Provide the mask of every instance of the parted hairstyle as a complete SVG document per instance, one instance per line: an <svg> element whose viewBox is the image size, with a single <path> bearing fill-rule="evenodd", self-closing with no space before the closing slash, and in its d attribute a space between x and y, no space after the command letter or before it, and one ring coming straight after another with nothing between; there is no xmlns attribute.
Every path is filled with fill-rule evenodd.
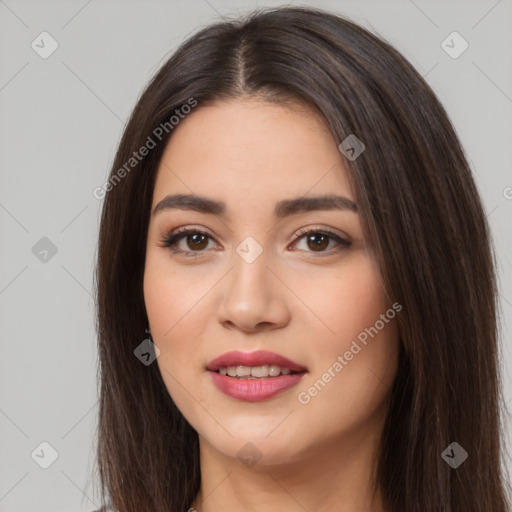
<svg viewBox="0 0 512 512"><path fill-rule="evenodd" d="M398 370L393 386L378 459L378 480L386 512L509 512L509 488L506 475L498 318L499 314L495 256L485 213L464 150L443 106L425 80L401 54L382 38L343 16L310 7L282 7L256 10L240 18L214 23L193 33L163 64L142 93L125 128L109 175L113 180L105 193L99 234L95 280L97 304L99 412L96 449L102 504L123 512L186 512L198 492L201 480L198 435L178 409L167 391L157 364L143 365L133 352L146 335L147 320L143 292L146 241L156 174L165 145L173 133L168 120L196 100L195 110L222 99L257 98L284 106L299 101L319 114L337 142L353 134L365 144L365 151L355 160L343 157L355 193L367 244L375 258L389 299L404 306L396 318L400 345ZM156 145L119 181L120 170L162 125ZM441 453L454 441L468 453L468 459L455 469L444 460Z"/></svg>

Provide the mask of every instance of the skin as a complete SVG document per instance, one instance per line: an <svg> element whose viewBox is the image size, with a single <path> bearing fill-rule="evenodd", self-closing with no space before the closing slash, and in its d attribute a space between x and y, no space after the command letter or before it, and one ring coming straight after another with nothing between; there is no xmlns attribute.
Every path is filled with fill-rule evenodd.
<svg viewBox="0 0 512 512"><path fill-rule="evenodd" d="M274 204L282 199L335 193L356 201L338 145L320 119L304 106L281 106L253 98L241 98L199 107L176 127L159 164L151 210L168 194L191 193L226 202L227 217L181 209L165 210L150 217L144 280L144 294L152 338L161 353L156 360L171 398L200 437L201 488L192 507L201 512L226 511L327 511L350 512L383 510L379 490L372 501L371 483L391 386L397 370L398 342L395 320L391 320L341 369L306 405L298 400L299 393L306 391L348 350L358 334L374 324L390 307L371 253L366 248L359 213L346 210L327 210L299 213L277 221L273 216ZM218 391L205 367L216 356L231 350L253 351L259 349L275 351L309 368L299 385L263 402L239 401ZM200 255L194 258L174 253L162 243L170 232L183 225L209 232L200 249L185 235L174 248ZM301 227L327 229L352 242L348 249L329 237L318 251L306 236L296 237ZM264 251L250 264L235 251L246 236L252 236ZM249 441L262 458L250 468L236 454Z"/></svg>

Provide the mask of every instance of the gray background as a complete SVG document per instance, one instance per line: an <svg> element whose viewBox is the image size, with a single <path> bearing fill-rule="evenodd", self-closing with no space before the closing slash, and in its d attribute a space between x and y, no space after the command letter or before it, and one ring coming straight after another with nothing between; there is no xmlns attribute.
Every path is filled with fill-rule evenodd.
<svg viewBox="0 0 512 512"><path fill-rule="evenodd" d="M91 485L97 408L94 300L91 294L101 202L93 197L93 189L105 183L124 124L141 90L162 63L185 37L214 19L281 2L228 1L214 0L131 2L87 0L61 2L0 0L0 135L2 139L0 205L1 246L0 285L1 336L0 381L0 511L90 511L99 503ZM512 274L511 256L512 182L512 92L511 41L512 0L435 2L405 0L393 2L373 1L322 1L309 3L345 14L386 38L410 60L434 89L450 115L470 159L493 232L499 264L502 305L502 353L505 400L512 406L511 354ZM451 32L458 31L470 46L455 60L440 45ZM45 30L59 43L56 51L44 60L30 45ZM51 462L51 451L39 444L46 440L59 456L46 470L38 464ZM507 413L507 437L512 431Z"/></svg>

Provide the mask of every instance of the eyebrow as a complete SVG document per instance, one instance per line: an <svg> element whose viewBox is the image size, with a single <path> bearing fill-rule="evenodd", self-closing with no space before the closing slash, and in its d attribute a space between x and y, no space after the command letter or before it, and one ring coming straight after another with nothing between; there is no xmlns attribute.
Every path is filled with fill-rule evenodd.
<svg viewBox="0 0 512 512"><path fill-rule="evenodd" d="M347 210L357 213L358 209L355 202L343 196L333 195L324 195L312 197L304 197L282 200L275 205L274 216L279 219L295 214L312 211L323 210ZM226 216L226 204L223 202L192 194L176 194L167 196L158 203L154 208L153 215L166 210L177 209L192 210L200 213Z"/></svg>

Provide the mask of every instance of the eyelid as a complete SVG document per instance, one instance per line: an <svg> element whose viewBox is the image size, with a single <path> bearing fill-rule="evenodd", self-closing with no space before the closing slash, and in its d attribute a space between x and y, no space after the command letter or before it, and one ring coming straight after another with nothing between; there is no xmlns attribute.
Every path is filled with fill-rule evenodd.
<svg viewBox="0 0 512 512"><path fill-rule="evenodd" d="M205 235L216 242L215 237L203 228L198 228L191 225L184 225L169 231L167 234L162 234L161 244L156 244L160 247L168 249L177 254L184 254L191 253L198 256L205 251L191 251L175 250L173 247L180 241L189 234L200 234Z"/></svg>
<svg viewBox="0 0 512 512"><path fill-rule="evenodd" d="M331 237L340 239L344 241L349 242L350 238L347 234L342 231L338 230L334 230L334 228L326 227L322 227L317 225L309 226L302 227L295 231L293 235L293 242L297 241L298 238L308 234L309 233L324 233Z"/></svg>
<svg viewBox="0 0 512 512"><path fill-rule="evenodd" d="M346 234L340 234L333 230L333 228L325 228L317 226L307 226L301 228L294 233L292 244L295 245L305 237L311 233L324 235L336 242L337 246L328 250L315 252L316 251L300 251L315 255L315 257L327 257L340 252L341 250L349 248L352 244L352 242Z"/></svg>
<svg viewBox="0 0 512 512"><path fill-rule="evenodd" d="M316 257L328 256L342 249L349 248L352 244L349 235L336 233L332 228L325 228L313 225L300 228L294 232L291 244L295 245L306 236L311 233L317 233L328 237L336 242L337 247L324 251L319 251L315 254L315 251L303 251L313 253ZM174 249L178 242L184 238L189 234L201 234L206 236L217 244L215 237L202 227L198 228L190 224L185 226L181 226L170 231L169 235L163 235L162 244L158 244L159 247L166 248L177 254L188 256L198 257L204 254L207 250L189 251L178 249Z"/></svg>

